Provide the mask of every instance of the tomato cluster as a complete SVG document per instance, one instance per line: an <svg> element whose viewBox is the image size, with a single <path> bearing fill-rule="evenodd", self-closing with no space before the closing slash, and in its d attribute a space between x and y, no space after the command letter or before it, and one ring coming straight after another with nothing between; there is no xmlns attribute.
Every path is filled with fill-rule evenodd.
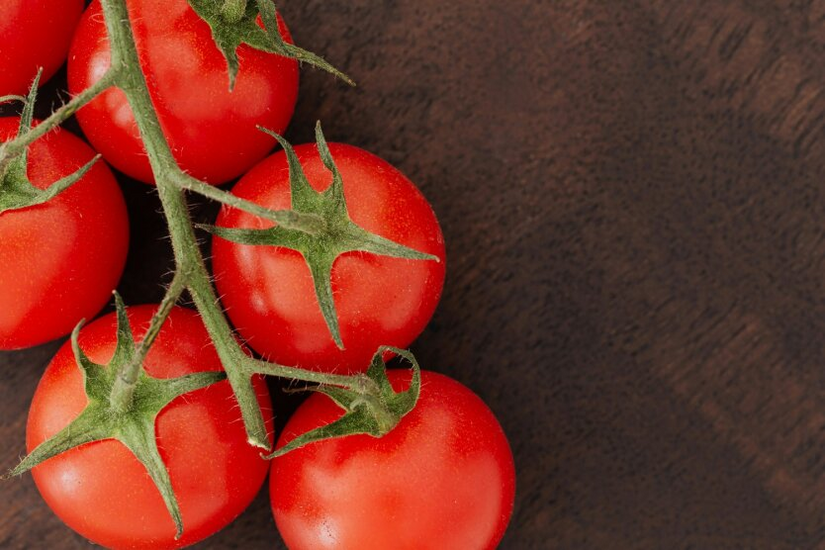
<svg viewBox="0 0 825 550"><path fill-rule="evenodd" d="M157 304L121 308L74 332L46 368L32 402L27 425L27 450L40 460L31 471L44 500L69 527L98 544L113 548L176 548L202 540L231 522L252 500L269 472L271 505L280 534L290 548L494 548L502 537L512 511L515 487L513 460L506 437L490 409L467 388L446 376L423 370L416 404L385 436L352 435L308 443L268 461L247 440L244 423L227 379L163 401L149 390L165 381L190 381L199 373L224 370L212 336L196 312L177 306L164 309L165 322L153 328ZM236 49L240 67L229 89L226 57L201 13L206 0L127 0L140 66L158 121L177 165L191 177L216 186L239 177L232 196L271 211L290 211L321 224L316 232L282 226L238 206L224 205L212 231L213 277L228 317L242 342L267 361L331 375L356 375L390 354L380 346L406 347L421 333L437 308L446 274L444 238L431 206L415 185L389 163L355 146L322 141L292 148L279 137L291 118L298 92L298 61L285 49L269 51L243 43ZM63 337L105 305L123 272L130 232L124 200L108 164L135 179L155 183L142 136L124 91L113 86L79 109L77 117L89 145L65 130L51 129L27 147L21 171L1 163L0 183L0 349L20 349ZM45 80L68 58L68 90L74 97L99 81L110 67L113 53L100 0L94 0L81 16L83 1L12 0L0 6L0 52L11 64L0 73L0 96L22 95L42 66ZM315 393L295 412L278 440L275 453L303 435L342 419L341 400ZM103 157L76 182L44 203L14 202L5 180L30 181L32 194L77 171L98 151ZM112 401L112 431L101 435L87 416L106 386L130 399ZM0 119L0 142L9 143L31 130L25 115ZM262 377L252 381L267 430L273 431L270 398ZM409 370L387 371L392 390L400 393L413 384ZM132 343L145 338L152 343L131 372ZM285 23L277 16L279 42L293 44ZM241 2L247 16L265 2ZM69 450L50 452L50 444L71 441ZM123 384L145 388L143 393L122 393ZM286 149L267 157L278 139ZM264 7L253 23L264 29ZM135 426L149 426L140 443ZM158 456L153 470L144 457Z"/></svg>

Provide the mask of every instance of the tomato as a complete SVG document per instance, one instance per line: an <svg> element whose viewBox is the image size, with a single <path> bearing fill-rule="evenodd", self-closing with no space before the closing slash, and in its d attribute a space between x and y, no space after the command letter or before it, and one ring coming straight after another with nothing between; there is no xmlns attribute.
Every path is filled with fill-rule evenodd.
<svg viewBox="0 0 825 550"><path fill-rule="evenodd" d="M441 261L409 260L358 252L342 254L335 262L332 271L332 287L344 349L339 349L333 341L316 298L310 271L300 253L284 248L236 244L220 238L213 238L213 265L217 286L228 314L240 334L255 351L278 363L326 371L365 371L380 344L404 348L417 337L431 318L440 297L445 275L445 254L443 236L432 209L418 189L401 173L382 159L353 146L332 143L328 146L342 175L344 194L352 221L369 231L419 251L437 256ZM234 194L272 209L287 209L291 206L286 155L279 152L262 161L241 179L232 190ZM320 159L315 145L304 145L294 148L313 189L322 190L330 185L331 177ZM270 222L235 209L223 208L217 219L217 227L263 228L272 226Z"/></svg>
<svg viewBox="0 0 825 550"><path fill-rule="evenodd" d="M123 271L128 247L129 232L128 217L123 196L112 173L100 160L75 184L46 203L0 214L0 349L15 349L43 343L70 332L80 319L93 317L107 302ZM94 152L82 141L65 130L57 129L31 144L28 157L28 176L36 187L45 188L57 180L74 172L94 157ZM7 141L16 135L20 119L15 117L0 118L0 140Z"/></svg>
<svg viewBox="0 0 825 550"><path fill-rule="evenodd" d="M30 86L39 68L43 67L42 83L52 76L65 61L73 31L82 13L84 4L83 0L3 0L0 4L0 59L4 60L0 73L0 95L15 94L24 95Z"/></svg>
<svg viewBox="0 0 825 550"><path fill-rule="evenodd" d="M360 434L312 443L274 459L270 475L270 499L277 526L288 547L294 550L323 548L358 549L442 549L449 548L473 550L494 548L503 535L514 507L515 475L513 460L507 439L490 409L471 390L444 375L422 370L421 394L417 405L382 439ZM343 411L327 397L316 393L301 405L284 429L278 444L279 448L297 436L339 418ZM391 369L388 376L396 392L409 386L410 372Z"/></svg>
<svg viewBox="0 0 825 550"><path fill-rule="evenodd" d="M223 183L240 175L266 155L273 148L274 140L256 128L258 124L281 134L291 118L297 96L298 70L297 61L253 49L245 44L239 48L240 68L234 90L230 93L226 60L214 44L209 26L192 9L186 0L128 0L128 7L143 71L163 130L181 167L197 178L216 184ZM97 150L115 167L130 176L145 182L154 181L133 115L124 94L119 89L110 89L79 111L77 117L86 136ZM68 73L69 91L77 94L98 80L110 65L109 44L99 1L95 0L83 15L70 50ZM292 41L286 27L280 26L285 40Z"/></svg>
<svg viewBox="0 0 825 550"><path fill-rule="evenodd" d="M165 548L182 547L202 539L224 527L248 506L264 482L269 465L260 455L260 450L248 445L242 419L228 382L224 380L176 399L160 412L156 420L158 445L182 513L184 532L180 540L174 541L175 527L158 491L144 468L124 445L114 440L99 441L69 450L38 465L32 471L37 486L49 506L68 526L96 543L112 548ZM68 342L58 352L45 371L33 399L27 424L27 446L29 451L67 425L87 405L82 376ZM193 310L174 308L144 362L148 375L161 378L171 378L196 372L221 370L220 360L198 315ZM80 347L96 364L106 364L115 352L116 315L110 314L83 328L79 338ZM145 331L157 306L146 305L128 308L129 319L137 340ZM268 428L272 431L272 414L266 385L262 379L255 379L255 386Z"/></svg>

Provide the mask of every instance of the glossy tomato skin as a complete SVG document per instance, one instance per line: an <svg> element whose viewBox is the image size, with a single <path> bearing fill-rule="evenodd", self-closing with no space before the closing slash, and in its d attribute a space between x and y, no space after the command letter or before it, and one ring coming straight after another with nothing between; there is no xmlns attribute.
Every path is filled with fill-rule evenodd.
<svg viewBox="0 0 825 550"><path fill-rule="evenodd" d="M92 318L108 301L122 273L127 253L129 234L128 215L121 191L111 172L100 160L81 180L46 203L0 214L0 350L16 349L36 345L67 334L83 318ZM36 186L43 188L72 173L92 159L95 153L81 140L65 130L57 129L33 143L29 149L28 176ZM0 118L0 142L16 136L19 117Z"/></svg>
<svg viewBox="0 0 825 550"><path fill-rule="evenodd" d="M128 7L143 71L164 132L181 167L196 177L214 184L223 183L240 175L267 154L274 146L274 139L257 129L258 124L281 134L292 116L298 90L298 67L296 61L243 46L239 48L240 67L234 90L230 93L226 60L214 44L209 26L191 8L186 0L128 0ZM86 136L97 150L116 168L132 177L148 183L154 182L135 120L124 95L119 89L109 89L79 112L77 117ZM85 12L76 32L69 55L68 80L70 93L77 94L98 80L110 65L109 44L99 1L95 0ZM282 36L291 42L288 31L280 20Z"/></svg>
<svg viewBox="0 0 825 550"><path fill-rule="evenodd" d="M73 32L83 10L84 0L3 0L0 4L0 59L4 60L0 73L0 95L14 94L23 95L27 92L39 68L43 67L41 84L50 78L65 61Z"/></svg>
<svg viewBox="0 0 825 550"><path fill-rule="evenodd" d="M351 219L369 231L417 250L437 256L441 261L408 260L363 253L348 253L339 257L333 266L332 286L345 350L337 348L325 323L316 298L309 269L299 252L275 247L241 245L218 238L213 239L213 264L217 286L229 316L239 332L253 349L277 363L325 371L364 371L380 344L405 348L420 334L432 316L440 297L445 275L445 252L443 236L432 208L414 184L387 162L359 148L343 144L331 143L330 150L342 175L344 191ZM273 209L287 209L291 206L286 156L281 151L262 161L241 179L232 190L234 194ZM322 164L315 145L300 145L295 150L313 188L323 190L331 183L331 176ZM268 228L270 223L241 211L225 208L220 212L216 224L221 227Z"/></svg>
<svg viewBox="0 0 825 550"><path fill-rule="evenodd" d="M182 513L184 533L180 540L174 541L175 527L157 489L151 482L145 469L121 443L111 440L91 443L52 458L34 468L33 475L38 488L51 509L70 527L85 537L108 548L154 549L179 548L203 539L227 525L248 506L264 482L269 463L261 458L259 450L247 445L243 422L228 382L223 381L177 398L160 412L156 421L158 444ZM58 352L47 368L34 395L27 424L27 446L29 451L64 427L81 412L86 402L81 375L68 342ZM180 307L173 309L144 363L150 375L163 378L176 377L195 372L221 370L220 361L198 314ZM80 346L97 364L106 364L114 352L116 323L114 314L110 314L83 328L80 335ZM147 305L128 308L130 323L138 339L145 331L157 306ZM272 430L271 404L264 380L257 379L255 385L268 430Z"/></svg>
<svg viewBox="0 0 825 550"><path fill-rule="evenodd" d="M273 460L270 476L270 498L278 529L290 550L326 548L349 549L448 549L477 550L494 548L502 538L512 512L515 489L515 473L512 455L506 437L490 409L470 389L443 375L423 370L419 404L384 438L358 435L312 443ZM288 421L277 446L282 446L297 435L337 419L343 411L324 395L313 394ZM397 370L388 372L395 390L407 389L411 373Z"/></svg>

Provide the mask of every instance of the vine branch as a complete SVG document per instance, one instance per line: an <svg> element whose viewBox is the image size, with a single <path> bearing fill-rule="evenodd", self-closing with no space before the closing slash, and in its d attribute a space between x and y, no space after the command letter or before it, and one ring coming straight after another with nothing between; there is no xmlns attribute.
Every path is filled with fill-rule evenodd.
<svg viewBox="0 0 825 550"><path fill-rule="evenodd" d="M203 182L179 170L170 178L178 187L195 193L273 222L285 228L299 230L311 235L320 234L325 228L325 222L320 216L298 212L291 210L282 210L274 211Z"/></svg>
<svg viewBox="0 0 825 550"><path fill-rule="evenodd" d="M176 270L172 280L158 309L151 319L150 325L132 357L121 369L114 381L111 400L114 406L122 411L127 409L131 402L140 371L151 347L160 332L163 324L186 287L186 275L184 271Z"/></svg>
<svg viewBox="0 0 825 550"><path fill-rule="evenodd" d="M53 112L49 117L17 139L0 144L0 173L4 172L10 162L24 152L28 146L70 118L82 107L91 101L101 93L116 84L118 80L118 71L109 69L98 81Z"/></svg>
<svg viewBox="0 0 825 550"><path fill-rule="evenodd" d="M321 234L327 229L325 220L317 214L292 210L274 211L233 195L192 177L181 170L164 135L143 74L125 0L101 0L111 51L111 66L99 80L56 110L42 122L18 138L0 144L0 173L33 142L64 122L81 108L109 88L116 87L123 91L133 112L152 170L168 227L175 259L175 275L146 334L117 380L116 401L121 400L128 406L136 376L164 321L184 290L188 290L216 349L241 410L249 443L268 450L271 445L251 379L257 375L272 375L306 382L355 390L362 389L367 382L364 374L344 375L331 374L282 365L250 357L241 346L222 310L200 250L189 214L184 191L190 191L269 220L285 228L313 235ZM16 98L3 96L0 102Z"/></svg>
<svg viewBox="0 0 825 550"><path fill-rule="evenodd" d="M246 210L258 210L255 214L262 214L258 206L248 202L229 198L228 193L218 190L183 173L175 161L153 105L140 64L125 0L101 0L112 52L112 83L123 90L131 108L147 152L168 226L176 263L176 270L186 273L185 284L216 348L240 408L250 444L269 450L271 444L252 383L252 377L258 372L325 384L354 387L360 383L361 375L345 376L320 373L261 361L248 357L238 342L221 308L197 242L183 191L188 189ZM312 218L303 217L299 219L293 215L275 212L263 216L279 223L300 223L310 230L313 223ZM157 315L162 315L162 308Z"/></svg>

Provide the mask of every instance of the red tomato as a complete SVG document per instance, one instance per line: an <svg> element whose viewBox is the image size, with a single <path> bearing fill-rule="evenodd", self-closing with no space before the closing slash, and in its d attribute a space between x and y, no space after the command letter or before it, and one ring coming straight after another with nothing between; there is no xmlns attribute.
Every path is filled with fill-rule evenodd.
<svg viewBox="0 0 825 550"><path fill-rule="evenodd" d="M128 246L128 218L123 196L112 174L103 162L98 162L81 180L46 203L0 214L0 349L15 349L43 343L70 332L80 319L93 317L110 298L124 267ZM94 157L94 151L71 133L58 129L33 143L29 150L28 176L36 187L45 188L57 180L74 172ZM15 137L20 120L16 117L0 118L0 142Z"/></svg>
<svg viewBox="0 0 825 550"><path fill-rule="evenodd" d="M214 44L209 26L191 8L186 0L129 0L128 6L143 71L164 132L181 167L196 177L214 184L223 183L242 174L272 149L274 140L256 128L258 124L281 134L291 118L297 96L298 70L296 61L243 46L239 50L240 68L234 90L230 93L226 60ZM133 115L124 94L119 89L110 89L78 112L77 116L85 134L96 149L115 167L130 176L145 182L154 181ZM110 65L109 44L100 5L97 0L89 6L82 18L70 50L68 73L69 91L75 95L98 80ZM288 31L281 21L281 32L286 40L291 41Z"/></svg>
<svg viewBox="0 0 825 550"><path fill-rule="evenodd" d="M4 60L0 74L0 95L15 94L24 95L29 88L39 68L43 67L44 71L41 80L41 84L51 77L65 61L73 31L82 13L84 4L83 0L3 0L0 4L0 59Z"/></svg>
<svg viewBox="0 0 825 550"><path fill-rule="evenodd" d="M515 473L512 455L506 437L490 409L472 391L450 378L423 370L420 398L415 408L388 434L380 439L361 434L312 443L273 460L270 481L270 497L277 526L288 547L294 550L325 548L356 549L451 549L474 550L494 548L502 537L512 512L515 488ZM327 397L317 394L311 396L288 422L277 446L283 446L296 436L335 420L344 412ZM389 371L389 378L396 392L409 386L410 371Z"/></svg>
<svg viewBox="0 0 825 550"><path fill-rule="evenodd" d="M228 382L224 381L179 397L162 410L156 421L158 444L182 513L184 532L180 540L174 541L175 525L159 493L145 469L121 443L111 440L95 442L70 450L35 467L32 472L39 490L50 507L69 527L93 541L110 548L177 548L196 542L223 528L248 506L264 482L269 464L260 457L260 450L247 445L243 422ZM33 398L27 425L27 446L30 451L64 427L83 410L87 401L83 388L83 378L67 342L47 367ZM154 377L171 378L195 372L221 370L220 360L198 315L190 310L175 307L144 362L147 373ZM115 351L116 315L110 314L83 328L78 342L91 360L106 365ZM156 306L129 307L128 315L137 340L146 331ZM268 392L262 379L257 379L255 385L268 429L272 431L272 415Z"/></svg>
<svg viewBox="0 0 825 550"><path fill-rule="evenodd" d="M241 245L219 238L213 238L213 263L217 286L228 314L241 336L258 352L279 363L326 371L364 371L380 344L404 348L418 336L431 318L440 297L445 274L445 254L443 236L431 207L417 188L401 173L382 159L353 146L332 143L328 146L342 175L344 192L351 219L366 230L417 250L437 256L441 261L409 260L364 253L347 253L336 259L332 273L332 286L345 350L338 349L331 336L317 301L309 269L300 253L278 247ZM281 151L263 161L243 177L233 189L233 194L273 209L287 209L291 206L286 155ZM331 184L331 175L322 164L315 145L304 145L294 148L313 189L322 190ZM218 216L217 225L222 227L263 228L272 226L270 222L238 210L224 208Z"/></svg>

